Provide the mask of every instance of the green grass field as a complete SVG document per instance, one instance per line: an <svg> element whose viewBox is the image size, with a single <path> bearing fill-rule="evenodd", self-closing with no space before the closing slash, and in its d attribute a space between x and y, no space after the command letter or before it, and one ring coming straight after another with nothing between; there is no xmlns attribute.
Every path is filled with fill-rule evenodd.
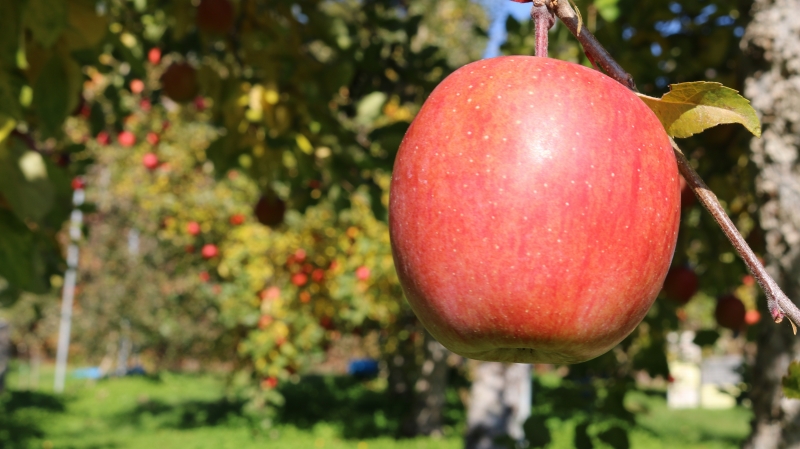
<svg viewBox="0 0 800 449"><path fill-rule="evenodd" d="M366 388L358 382L342 378L321 378L306 381L305 387L286 390L287 406L272 429L256 432L243 411L243 402L226 398L222 378L211 375L163 374L156 380L140 377L132 377L91 382L71 379L67 385L67 393L61 397L52 395L50 389L52 377L44 373L39 390L33 391L17 388L23 382L12 372L9 381L10 390L0 397L0 448L139 449L175 448L198 449L248 448L293 449L301 448L358 449L454 449L462 447L458 432L441 439L428 438L397 440L381 435L381 429L391 429L392 406L381 393ZM627 402L642 412L637 414L637 425L630 435L632 448L735 448L749 432L750 411L742 408L727 410L668 410L662 395L628 394ZM573 448L574 421L550 420L548 425L552 433L551 448ZM452 416L463 417L463 411Z"/></svg>

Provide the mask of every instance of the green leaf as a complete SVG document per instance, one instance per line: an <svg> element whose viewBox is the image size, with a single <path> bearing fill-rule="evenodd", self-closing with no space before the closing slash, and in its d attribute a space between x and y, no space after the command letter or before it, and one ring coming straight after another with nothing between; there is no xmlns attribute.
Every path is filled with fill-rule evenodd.
<svg viewBox="0 0 800 449"><path fill-rule="evenodd" d="M8 211L0 210L0 275L8 281L12 286L35 293L45 293L48 287L45 277L45 265L40 252L37 247L36 235L26 227L24 223Z"/></svg>
<svg viewBox="0 0 800 449"><path fill-rule="evenodd" d="M800 362L796 361L790 362L787 373L782 379L782 383L784 395L788 398L795 399L800 399Z"/></svg>
<svg viewBox="0 0 800 449"><path fill-rule="evenodd" d="M72 49L82 49L94 47L100 43L105 36L108 28L108 25L106 17L98 15L95 8L94 2L89 0L70 0L69 5L68 26L65 31L65 35L68 46Z"/></svg>
<svg viewBox="0 0 800 449"><path fill-rule="evenodd" d="M80 87L80 67L71 59L54 54L45 65L35 82L34 87L32 106L37 116L40 120L40 127L45 136L50 137L58 134L64 121L77 100Z"/></svg>
<svg viewBox="0 0 800 449"><path fill-rule="evenodd" d="M693 341L695 345L702 346L710 346L714 345L720 336L719 332L710 329L708 330L703 330L697 331L696 335Z"/></svg>
<svg viewBox="0 0 800 449"><path fill-rule="evenodd" d="M22 118L22 116L19 99L19 91L14 84L9 72L0 67L0 113L8 115L16 119Z"/></svg>
<svg viewBox="0 0 800 449"><path fill-rule="evenodd" d="M0 191L10 205L15 214L22 220L41 221L52 208L55 195L54 188L48 177L48 170L45 162L39 153L28 150L23 142L16 138L11 138L0 144Z"/></svg>
<svg viewBox="0 0 800 449"><path fill-rule="evenodd" d="M0 114L0 143L1 145L13 130L16 125L16 121L10 117Z"/></svg>
<svg viewBox="0 0 800 449"><path fill-rule="evenodd" d="M688 137L720 124L740 123L758 138L761 134L761 126L755 111L748 100L738 94L736 90L728 88L719 83L702 81L670 85L670 91L659 99L641 94L637 94L653 111L659 119L670 136L679 138Z"/></svg>
<svg viewBox="0 0 800 449"><path fill-rule="evenodd" d="M618 0L595 0L594 4L597 10L603 19L608 22L612 22L616 20L619 16L620 12L618 5Z"/></svg>
<svg viewBox="0 0 800 449"><path fill-rule="evenodd" d="M19 3L11 1L4 1L0 3L0 66L12 67L16 59L16 54L19 48L19 39L21 34L19 27ZM0 72L3 72L2 68L0 68Z"/></svg>
<svg viewBox="0 0 800 449"><path fill-rule="evenodd" d="M58 39L62 32L68 26L68 12L67 3L63 0L29 0L25 11L24 20L26 27L30 29L33 34L34 39L46 48L51 47Z"/></svg>

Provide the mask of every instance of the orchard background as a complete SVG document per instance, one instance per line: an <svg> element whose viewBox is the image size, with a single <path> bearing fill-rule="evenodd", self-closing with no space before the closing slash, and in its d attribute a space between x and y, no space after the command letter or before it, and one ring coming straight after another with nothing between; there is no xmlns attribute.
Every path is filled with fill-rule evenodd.
<svg viewBox="0 0 800 449"><path fill-rule="evenodd" d="M533 54L533 29L523 6L500 0L383 1L131 0L13 0L0 3L0 314L11 326L7 337L12 355L6 391L0 400L0 442L7 447L146 447L148 434L181 445L212 427L235 429L234 446L284 444L288 447L394 447L394 438L410 438L408 447L489 447L514 446L501 416L499 431L475 428L487 415L514 413L481 409L469 387L483 367L448 354L425 334L403 299L391 259L386 212L393 159L406 128L431 90L453 70L485 54ZM683 199L681 230L673 267L698 279L697 293L667 289L640 327L617 348L596 360L567 367L536 366L533 378L533 408L523 430L529 447L655 447L662 438L666 447L777 447L800 441L798 403L783 397L782 378L800 350L790 328L755 319L768 313L759 291L717 226L688 193ZM800 297L800 236L797 117L800 40L794 14L800 2L723 0L708 2L600 0L577 1L586 25L634 78L643 93L659 97L671 83L709 79L744 92L761 116L765 137L751 140L745 130L727 124L681 142L681 147L789 296ZM691 331L704 356L741 354L745 361L733 411L669 414L662 402L672 377L667 343L670 333ZM69 362L72 368L95 366L108 378L95 383L69 378L66 395L53 395L49 383L56 347L74 190L85 191ZM564 26L551 30L551 57L591 65ZM719 326L717 298L735 295L748 311L750 325ZM377 377L345 375L350 359L378 360ZM152 381L116 377L136 368ZM103 405L108 394L130 407ZM220 448L208 434L196 443Z"/></svg>

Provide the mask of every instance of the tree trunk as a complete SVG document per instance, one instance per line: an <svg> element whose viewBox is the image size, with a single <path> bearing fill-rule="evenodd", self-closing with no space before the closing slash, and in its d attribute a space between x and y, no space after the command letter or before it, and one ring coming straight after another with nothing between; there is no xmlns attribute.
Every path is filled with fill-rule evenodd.
<svg viewBox="0 0 800 449"><path fill-rule="evenodd" d="M506 364L491 362L481 362L476 369L471 389L467 423L468 428L465 443L465 449L506 449L508 440L519 443L525 439L523 424L531 414L531 395L532 391L531 366L526 364Z"/></svg>
<svg viewBox="0 0 800 449"><path fill-rule="evenodd" d="M766 263L769 271L790 298L797 300L800 296L800 161L797 156L800 142L800 65L800 0L755 0L752 12L752 21L748 26L742 44L752 61L752 71L746 82L745 93L761 116L763 127L762 139L753 139L751 145L753 161L759 170L756 185L762 201L759 220L766 237ZM800 338L793 336L790 324L775 325L765 322L760 329L751 396L754 414L752 434L743 447L762 449L800 447L800 401L785 400L782 393L781 380L791 360L800 358Z"/></svg>
<svg viewBox="0 0 800 449"><path fill-rule="evenodd" d="M5 392L5 383L6 375L8 371L11 352L11 343L10 336L11 332L9 323L3 320L0 320L0 393Z"/></svg>
<svg viewBox="0 0 800 449"><path fill-rule="evenodd" d="M414 434L438 436L442 435L443 411L445 404L445 392L447 385L448 370L447 357L450 352L426 331L424 345L425 360L422 364L420 375L415 384L415 405L413 414L415 430Z"/></svg>

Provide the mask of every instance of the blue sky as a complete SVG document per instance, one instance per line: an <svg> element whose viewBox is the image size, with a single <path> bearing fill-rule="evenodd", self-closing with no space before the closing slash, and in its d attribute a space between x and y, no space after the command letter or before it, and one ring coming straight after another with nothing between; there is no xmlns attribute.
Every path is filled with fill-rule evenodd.
<svg viewBox="0 0 800 449"><path fill-rule="evenodd" d="M506 0L492 0L486 0L484 3L492 19L492 24L489 30L489 42L483 56L485 58L494 57L499 55L499 48L506 39L505 23L509 13L518 20L530 20L530 14L531 4L527 3L517 3Z"/></svg>

